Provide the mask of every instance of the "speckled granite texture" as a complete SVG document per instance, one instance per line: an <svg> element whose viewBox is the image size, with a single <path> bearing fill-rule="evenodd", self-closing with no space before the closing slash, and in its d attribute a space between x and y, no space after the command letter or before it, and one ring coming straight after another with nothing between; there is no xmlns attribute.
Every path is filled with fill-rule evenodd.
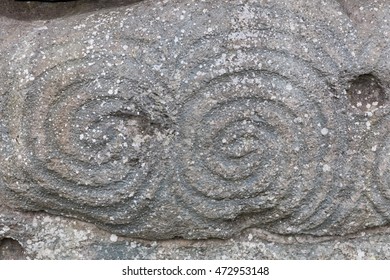
<svg viewBox="0 0 390 280"><path fill-rule="evenodd" d="M390 121L390 4L386 1L285 0L199 1L188 0L156 1L80 1L64 3L25 3L6 1L0 4L0 206L0 258L73 259L378 259L390 258L389 243L390 205L389 144Z"/></svg>

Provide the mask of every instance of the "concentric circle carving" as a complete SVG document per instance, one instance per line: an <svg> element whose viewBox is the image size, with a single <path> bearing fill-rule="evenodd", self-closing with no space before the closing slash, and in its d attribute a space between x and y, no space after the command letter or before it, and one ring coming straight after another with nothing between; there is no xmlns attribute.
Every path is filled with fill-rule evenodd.
<svg viewBox="0 0 390 280"><path fill-rule="evenodd" d="M280 219L301 207L305 208L305 203L311 201L312 207L316 208L314 197L325 197L329 191L329 186L322 183L329 179L328 166L316 160L325 158L329 150L330 137L328 133L331 129L317 104L309 101L302 89L280 76L271 78L268 74L260 72L247 72L234 74L208 84L207 88L203 88L183 106L182 122L179 170L183 188L180 193L198 213L209 218L233 219L243 213L259 212L263 223ZM245 85L234 85L235 80L245 80ZM318 188L313 187L313 182L317 182Z"/></svg>

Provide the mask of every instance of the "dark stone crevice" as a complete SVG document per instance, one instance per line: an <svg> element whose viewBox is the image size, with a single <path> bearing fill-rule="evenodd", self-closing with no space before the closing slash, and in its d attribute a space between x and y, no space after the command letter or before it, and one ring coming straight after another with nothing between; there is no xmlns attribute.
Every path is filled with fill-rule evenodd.
<svg viewBox="0 0 390 280"><path fill-rule="evenodd" d="M0 0L0 17L6 17L24 21L47 20L75 15L90 12L96 11L101 9L112 8L131 5L130 4L142 1L143 0L75 0L61 1L55 0L27 1L5 0Z"/></svg>
<svg viewBox="0 0 390 280"><path fill-rule="evenodd" d="M369 73L370 74L364 74L356 77L350 82L349 87L347 91L348 98L352 106L357 108L363 111L369 110L375 108L379 108L386 104L387 99L385 91L381 84L380 80L373 74Z"/></svg>
<svg viewBox="0 0 390 280"><path fill-rule="evenodd" d="M22 260L26 259L26 256L25 251L21 244L16 240L11 238L3 238L5 239L0 239L0 260Z"/></svg>

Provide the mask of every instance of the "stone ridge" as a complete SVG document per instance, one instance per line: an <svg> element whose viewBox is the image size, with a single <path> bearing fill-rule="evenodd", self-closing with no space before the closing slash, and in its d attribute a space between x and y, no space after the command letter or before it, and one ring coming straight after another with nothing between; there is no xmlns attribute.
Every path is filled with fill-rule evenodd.
<svg viewBox="0 0 390 280"><path fill-rule="evenodd" d="M0 58L1 99L0 104L0 201L11 208L27 211L40 211L90 222L116 235L149 239L168 239L177 237L189 239L228 238L248 228L256 228L282 235L342 236L388 225L390 217L389 168L389 77L390 69L388 25L383 24L368 38L337 1L211 1L144 1L140 4L45 22L21 23L22 37L4 41ZM389 5L383 4L376 18L389 21Z"/></svg>

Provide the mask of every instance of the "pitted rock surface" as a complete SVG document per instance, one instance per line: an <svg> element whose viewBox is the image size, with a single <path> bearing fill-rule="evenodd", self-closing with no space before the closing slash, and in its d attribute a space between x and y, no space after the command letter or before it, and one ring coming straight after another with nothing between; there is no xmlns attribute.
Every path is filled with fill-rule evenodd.
<svg viewBox="0 0 390 280"><path fill-rule="evenodd" d="M5 243L27 248L27 255L39 258L67 258L61 250L51 255L38 246L39 218L42 224L76 219L72 228L91 226L81 234L67 235L63 225L59 226L62 235L78 244L107 234L112 242L134 238L154 240L181 238L187 239L230 238L254 230L251 240L259 231L262 237L280 236L306 236L321 242L373 232L386 235L390 221L389 155L390 33L390 5L384 1L365 3L327 0L271 1L211 1L173 0L169 1L143 1L133 4L109 5L98 11L83 10L66 17L22 21L7 16L0 19L0 166L0 238L12 238ZM98 249L91 247L90 255L75 257L102 258ZM118 258L132 255L127 252Z"/></svg>

